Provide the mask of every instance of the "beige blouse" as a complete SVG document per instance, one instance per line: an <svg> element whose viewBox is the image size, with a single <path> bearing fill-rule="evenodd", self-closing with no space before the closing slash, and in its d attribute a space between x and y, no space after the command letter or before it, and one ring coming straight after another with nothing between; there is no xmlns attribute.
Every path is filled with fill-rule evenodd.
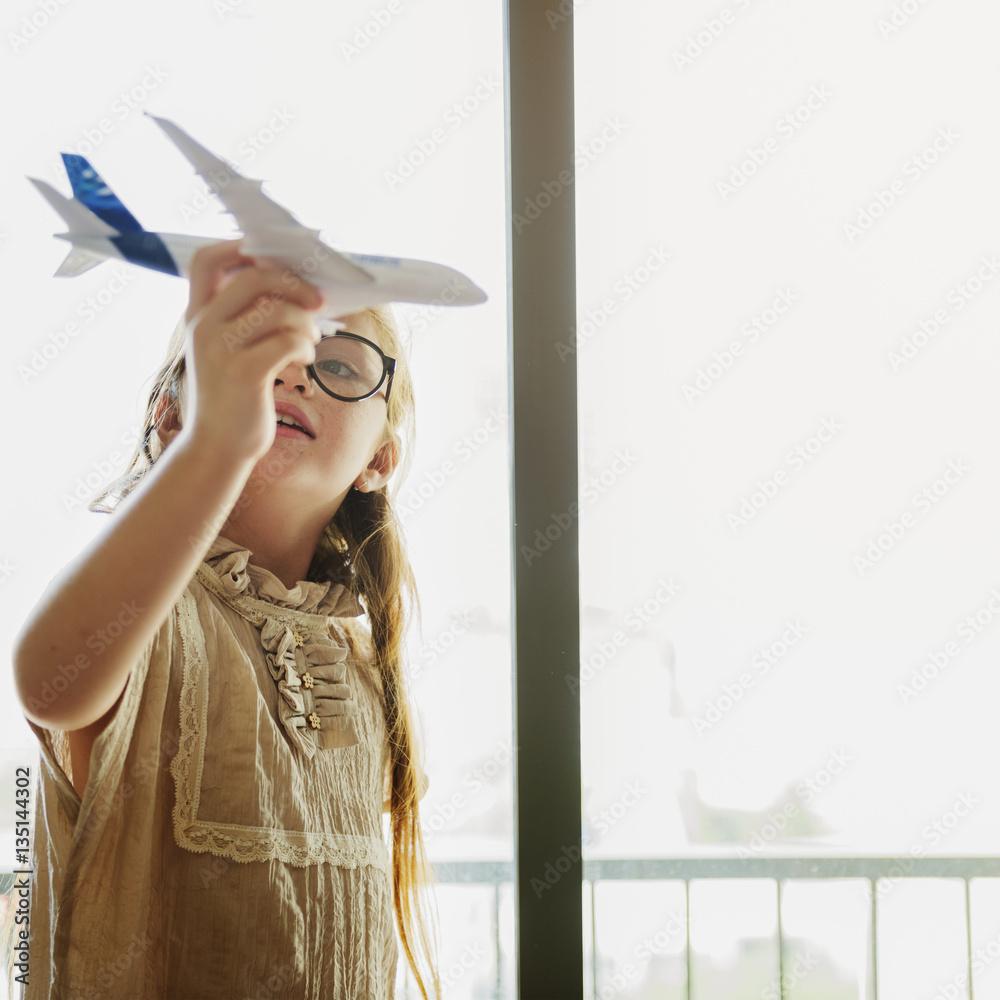
<svg viewBox="0 0 1000 1000"><path fill-rule="evenodd" d="M300 581L290 591L273 574L249 562L252 552L220 536L132 672L116 714L94 744L83 801L74 790L66 736L29 723L42 744L33 850L35 876L30 916L30 981L25 1000L139 1000L380 1000L393 997L398 955L392 906L391 863L381 817L388 808L388 750L380 684L360 603L343 585Z"/></svg>

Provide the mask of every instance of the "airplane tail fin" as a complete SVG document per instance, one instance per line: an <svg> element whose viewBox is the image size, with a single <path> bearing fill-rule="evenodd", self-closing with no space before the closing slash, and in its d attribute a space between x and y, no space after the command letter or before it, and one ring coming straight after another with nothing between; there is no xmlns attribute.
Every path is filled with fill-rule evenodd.
<svg viewBox="0 0 1000 1000"><path fill-rule="evenodd" d="M75 199L81 203L95 215L120 233L145 231L141 225L122 203L85 157L75 154L61 153L62 158L71 184Z"/></svg>

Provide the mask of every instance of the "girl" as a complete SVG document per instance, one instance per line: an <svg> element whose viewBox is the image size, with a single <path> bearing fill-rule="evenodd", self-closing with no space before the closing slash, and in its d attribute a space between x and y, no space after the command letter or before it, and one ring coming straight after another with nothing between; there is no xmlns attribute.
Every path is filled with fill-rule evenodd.
<svg viewBox="0 0 1000 1000"><path fill-rule="evenodd" d="M386 488L412 435L413 394L391 310L381 306L342 318L348 330L333 339L353 353L332 359L315 320L323 299L315 286L244 258L234 240L201 249L192 260L189 304L151 389L143 439L126 474L91 503L91 509L116 513L105 533L51 584L15 642L15 679L21 703L42 750L35 830L28 1000L39 998L338 998L391 999L398 959L392 917L424 999L429 995L412 948L418 936L434 996L440 991L418 889L430 883L419 825L418 801L428 784L419 762L401 663L410 610L420 602ZM354 361L361 356L375 363L369 381L357 392ZM391 811L392 859L382 836L382 811Z"/></svg>

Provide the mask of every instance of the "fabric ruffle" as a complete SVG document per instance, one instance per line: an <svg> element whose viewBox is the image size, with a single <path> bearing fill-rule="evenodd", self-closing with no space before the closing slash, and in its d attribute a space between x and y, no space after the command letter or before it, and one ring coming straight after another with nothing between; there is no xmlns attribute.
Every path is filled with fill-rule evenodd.
<svg viewBox="0 0 1000 1000"><path fill-rule="evenodd" d="M317 632L318 622L305 616L318 616L327 618L355 617L364 613L364 607L345 585L301 580L290 590L271 572L250 562L251 550L219 535L214 541L204 561L225 592L226 602L245 615L241 607L248 598L258 602L253 608L268 668L279 692L278 715L290 741L310 760L317 750L355 746L359 741L354 719L360 709L347 682L347 646L324 628ZM275 614L267 615L266 605L274 606ZM281 614L279 609L291 611L293 615Z"/></svg>
<svg viewBox="0 0 1000 1000"><path fill-rule="evenodd" d="M330 749L351 746L359 742L353 719L358 713L358 706L346 681L346 647L305 642L305 637L286 625L268 618L261 629L261 639L269 669L281 696L278 705L279 717L289 736L307 758L312 758L317 748Z"/></svg>
<svg viewBox="0 0 1000 1000"><path fill-rule="evenodd" d="M204 560L221 579L228 593L234 597L245 595L283 607L307 613L332 617L356 617L364 613L364 609L356 596L343 584L323 583L301 580L290 590L271 572L250 562L252 551L220 535L216 537Z"/></svg>

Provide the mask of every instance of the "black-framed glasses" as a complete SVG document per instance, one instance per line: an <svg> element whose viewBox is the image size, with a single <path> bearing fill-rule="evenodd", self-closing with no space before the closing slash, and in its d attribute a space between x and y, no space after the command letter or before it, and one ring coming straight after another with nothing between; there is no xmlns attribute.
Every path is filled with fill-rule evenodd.
<svg viewBox="0 0 1000 1000"><path fill-rule="evenodd" d="M386 383L385 400L388 405L397 360L389 357L375 344L360 335L339 331L331 335L324 335L316 346L316 357L314 363L308 366L309 373L322 390L335 398L345 401L359 401L373 395Z"/></svg>

